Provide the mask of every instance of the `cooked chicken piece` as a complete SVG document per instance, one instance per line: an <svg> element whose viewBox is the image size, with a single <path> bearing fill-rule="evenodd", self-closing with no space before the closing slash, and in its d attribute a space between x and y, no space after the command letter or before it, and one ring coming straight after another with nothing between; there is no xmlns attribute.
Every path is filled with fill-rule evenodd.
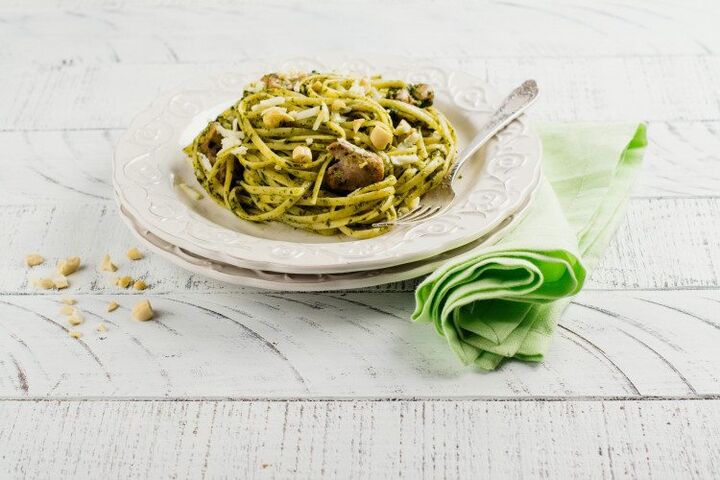
<svg viewBox="0 0 720 480"><path fill-rule="evenodd" d="M422 108L432 106L434 99L434 92L428 84L422 83L418 83L420 84L411 85L410 89L410 93L414 100L415 100L415 104Z"/></svg>
<svg viewBox="0 0 720 480"><path fill-rule="evenodd" d="M401 88L396 90L392 93L392 97L396 100L401 101L407 103L411 103L411 99L409 91L405 88Z"/></svg>
<svg viewBox="0 0 720 480"><path fill-rule="evenodd" d="M222 136L218 130L215 123L212 122L198 143L198 151L206 156L212 165L215 163L216 156L222 147Z"/></svg>
<svg viewBox="0 0 720 480"><path fill-rule="evenodd" d="M263 76L261 80L265 85L267 89L274 88L281 88L283 85L283 80L278 75L274 73L270 73Z"/></svg>
<svg viewBox="0 0 720 480"><path fill-rule="evenodd" d="M363 149L343 139L328 145L328 150L338 162L328 168L325 180L326 185L332 190L349 192L372 184L381 181L384 177L384 165L382 159L376 154Z"/></svg>
<svg viewBox="0 0 720 480"><path fill-rule="evenodd" d="M393 90L389 93L388 98L390 98L423 108L432 106L434 99L434 92L428 84L422 83L411 85L407 88L401 88Z"/></svg>

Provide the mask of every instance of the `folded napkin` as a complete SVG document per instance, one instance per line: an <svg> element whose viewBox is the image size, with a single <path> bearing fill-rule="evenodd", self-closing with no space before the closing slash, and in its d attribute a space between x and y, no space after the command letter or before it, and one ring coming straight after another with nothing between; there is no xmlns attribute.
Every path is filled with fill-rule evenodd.
<svg viewBox="0 0 720 480"><path fill-rule="evenodd" d="M438 333L446 338L450 346L463 362L487 370L496 369L506 357L529 361L541 361L548 347L559 318L572 296L580 291L589 269L595 266L612 237L623 212L630 188L647 144L645 124L633 125L548 125L538 128L543 144L543 178L530 211L514 230L493 246L481 247L454 258L425 279L416 290L416 308L412 318L419 322L433 322Z"/></svg>

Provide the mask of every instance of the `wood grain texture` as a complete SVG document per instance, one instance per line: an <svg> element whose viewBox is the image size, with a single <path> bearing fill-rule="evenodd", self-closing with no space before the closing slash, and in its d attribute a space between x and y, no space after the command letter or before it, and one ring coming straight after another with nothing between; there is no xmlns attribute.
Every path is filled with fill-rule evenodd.
<svg viewBox="0 0 720 480"><path fill-rule="evenodd" d="M331 479L542 478L634 479L639 478L711 478L720 464L720 400L676 402L667 401L537 402L502 401L288 402L242 402L220 401L173 402L80 401L60 402L2 402L0 410L0 445L4 446L0 462L0 474L6 477L51 478L223 478L264 479L317 478Z"/></svg>
<svg viewBox="0 0 720 480"><path fill-rule="evenodd" d="M720 468L720 377L717 358L720 324L720 134L718 2L634 0L540 2L519 0L485 2L412 0L218 2L211 5L179 0L136 1L125 0L7 0L0 5L0 341L0 477L5 478L673 478L712 478ZM474 73L505 89L530 76L539 80L544 94L533 115L540 121L650 121L650 146L624 225L584 291L566 311L546 362L540 365L511 363L491 375L463 369L431 327L409 324L414 282L384 286L373 291L289 294L235 288L188 274L153 256L131 264L121 255L134 242L117 218L109 180L111 147L133 116L160 93L196 75L244 68L250 58L323 52L331 48L354 56L388 50ZM49 259L79 253L89 265L71 278L73 294L86 318L81 341L68 337L57 294L40 294L28 286L22 256L36 249ZM109 251L132 276L147 278L153 288L141 295L115 289L95 265ZM136 323L127 310L140 298L150 298L159 314L154 322ZM109 299L123 306L110 315L104 310ZM102 320L110 330L101 336L93 328ZM328 45L328 38L342 38L342 46Z"/></svg>
<svg viewBox="0 0 720 480"><path fill-rule="evenodd" d="M328 0L288 4L282 1L219 2L213 5L198 5L184 0L143 2L113 0L91 1L46 1L42 7L19 1L14 9L10 0L0 12L4 27L0 35L18 42L34 54L29 60L20 49L3 49L0 55L1 62L46 62L76 57L109 62L199 62L236 61L270 52L285 51L292 54L328 50L328 33L342 32L342 49L352 52L385 51L389 46L403 55L527 57L548 56L632 56L693 54L706 55L720 51L714 20L720 13L714 2L599 1L595 2L545 2L541 4L528 0L489 2L400 1L380 3L355 0L339 2ZM273 18L277 27L267 36L267 22L249 20ZM217 48L231 41L234 48ZM302 29L283 28L300 24ZM38 48L40 38L47 48Z"/></svg>
<svg viewBox="0 0 720 480"><path fill-rule="evenodd" d="M0 277L0 293L40 294L47 293L33 288L31 279L51 273L56 260L71 255L80 255L88 266L70 278L71 286L68 291L76 293L112 293L120 291L112 283L119 273L145 278L153 293L192 292L235 292L241 289L187 272L152 254L139 263L125 259L125 251L137 242L119 217L113 204L97 201L93 203L64 201L58 206L45 204L0 206L0 223L6 227L0 231L0 243L6 247L0 250L0 261L7 274ZM651 199L639 198L630 202L625 221L600 264L595 269L585 287L591 289L713 288L720 286L720 198L679 198ZM117 275L98 271L98 263L107 252L116 260L121 268ZM33 252L40 253L49 259L46 265L29 269L23 265L24 256ZM391 285L388 290L413 289L415 282Z"/></svg>
<svg viewBox="0 0 720 480"><path fill-rule="evenodd" d="M67 320L59 314L58 296L8 295L0 296L0 398L73 398L94 397L151 398L543 398L581 397L593 398L661 396L679 398L698 398L720 394L716 346L720 341L719 290L615 293L584 292L567 311L546 361L540 365L511 362L495 373L483 374L462 366L430 325L414 325L408 320L414 306L413 297L405 293L342 292L323 294L283 294L267 293L143 295L77 295L78 307L87 321L75 329L85 334L79 341L69 337ZM143 324L132 320L128 310L141 298L150 298L157 313L155 320ZM122 307L109 314L104 307L113 299ZM106 322L110 332L100 334L94 331L99 322Z"/></svg>
<svg viewBox="0 0 720 480"><path fill-rule="evenodd" d="M502 89L509 90L527 78L536 78L544 93L532 110L536 119L560 121L695 121L720 120L716 102L708 100L708 94L720 81L720 57L712 56L617 58L613 57L541 58L499 58L481 59L448 57L434 62L475 74ZM86 64L67 61L54 66L9 64L2 72L4 88L0 93L0 130L125 128L133 117L161 93L179 87L193 77L223 73L229 70L258 69L256 62L245 64L208 63L199 68L197 64ZM126 85L136 85L132 90Z"/></svg>

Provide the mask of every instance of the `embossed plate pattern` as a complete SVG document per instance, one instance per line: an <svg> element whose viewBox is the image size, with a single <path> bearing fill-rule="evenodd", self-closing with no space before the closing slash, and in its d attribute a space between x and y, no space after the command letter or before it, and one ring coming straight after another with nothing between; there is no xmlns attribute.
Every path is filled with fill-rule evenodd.
<svg viewBox="0 0 720 480"><path fill-rule="evenodd" d="M176 186L182 182L200 188L181 149L214 116L237 100L245 84L268 71L293 69L347 71L361 73L381 73L388 78L401 78L411 82L428 82L436 89L436 104L450 119L457 129L460 149L471 137L502 97L480 79L463 73L384 56L371 64L362 61L295 59L269 65L255 65L240 72L196 79L179 90L161 97L135 119L117 144L113 167L113 179L118 201L138 225L164 241L204 258L245 268L287 273L340 273L390 267L431 257L466 244L490 232L528 199L537 182L541 167L541 148L539 139L524 116L514 122L498 135L465 167L457 201L448 213L432 221L414 226L398 227L381 236L365 240L350 240L339 237L325 237L297 230L275 222L260 224L242 221L207 198L193 203Z"/></svg>
<svg viewBox="0 0 720 480"><path fill-rule="evenodd" d="M161 239L152 233L141 227L121 208L120 215L131 230L145 246L182 268L207 277L236 285L273 290L308 292L365 288L377 285L408 280L430 273L444 263L456 256L477 248L495 243L515 227L528 211L534 194L525 203L493 230L485 235L463 246L423 260L386 268L344 273L333 273L299 274L254 270L214 261L194 255Z"/></svg>

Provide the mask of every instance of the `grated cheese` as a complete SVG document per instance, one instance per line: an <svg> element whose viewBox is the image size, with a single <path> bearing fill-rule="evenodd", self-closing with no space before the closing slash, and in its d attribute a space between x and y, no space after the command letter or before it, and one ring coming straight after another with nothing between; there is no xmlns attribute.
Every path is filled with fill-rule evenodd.
<svg viewBox="0 0 720 480"><path fill-rule="evenodd" d="M419 157L415 154L411 154L409 155L404 155L392 156L390 157L391 161L394 165L401 166L414 163L419 161Z"/></svg>
<svg viewBox="0 0 720 480"><path fill-rule="evenodd" d="M286 97L276 96L263 100L259 102L250 109L253 111L263 111L268 108L281 105L286 102Z"/></svg>
<svg viewBox="0 0 720 480"><path fill-rule="evenodd" d="M296 120L302 120L316 116L320 111L320 106L316 106L311 108L306 109L295 112L291 112L291 116Z"/></svg>
<svg viewBox="0 0 720 480"><path fill-rule="evenodd" d="M201 166L203 167L206 172L208 172L212 170L212 165L210 161L206 155L201 152L198 152L198 157L200 161Z"/></svg>

